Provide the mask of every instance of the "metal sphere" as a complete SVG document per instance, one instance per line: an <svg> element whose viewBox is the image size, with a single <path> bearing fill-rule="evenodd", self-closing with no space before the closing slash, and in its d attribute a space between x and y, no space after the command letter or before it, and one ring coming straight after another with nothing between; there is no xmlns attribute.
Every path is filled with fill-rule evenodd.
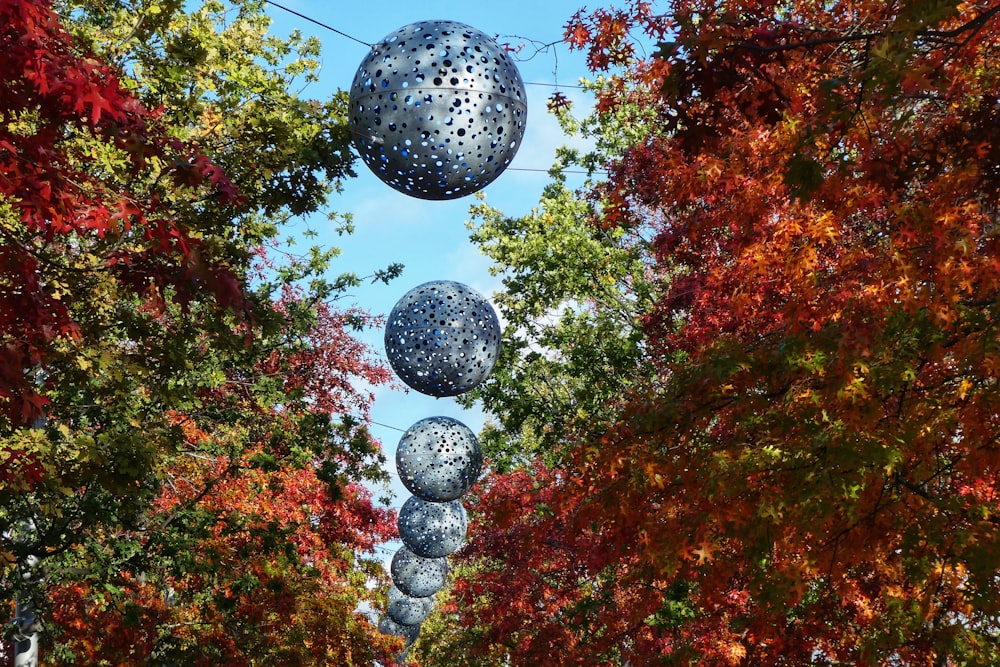
<svg viewBox="0 0 1000 667"><path fill-rule="evenodd" d="M419 392L437 397L455 396L471 390L488 377L500 353L500 325L494 309L482 295L462 283L442 280L424 283L408 291L394 306L387 321L384 339L388 361L401 380Z"/></svg>
<svg viewBox="0 0 1000 667"><path fill-rule="evenodd" d="M380 618L378 625L378 629L384 634L388 634L398 636L405 638L407 646L413 643L418 637L420 630L420 625L407 625L401 624L394 620L390 616L386 615Z"/></svg>
<svg viewBox="0 0 1000 667"><path fill-rule="evenodd" d="M421 199L448 200L477 192L498 177L511 162L523 138L527 113L526 96L521 76L505 50L483 33L463 23L439 20L413 23L391 33L374 45L360 65L351 85L349 119L355 146L366 164L382 181L399 191Z"/></svg>
<svg viewBox="0 0 1000 667"><path fill-rule="evenodd" d="M467 492L478 478L482 464L482 453L477 439L469 428L457 420L449 417L438 416L423 419L411 426L403 435L397 447L395 458L397 472L404 486L415 496L425 501L441 503L455 500Z"/></svg>
<svg viewBox="0 0 1000 667"><path fill-rule="evenodd" d="M416 625L422 623L432 610L434 603L433 596L418 598L406 595L394 585L389 588L388 597L387 612L390 617L398 623L405 625Z"/></svg>
<svg viewBox="0 0 1000 667"><path fill-rule="evenodd" d="M426 558L437 558L449 555L459 549L464 542L467 530L467 513L459 500L440 503L426 501L412 495L404 504L399 513L397 523L400 537L405 546L416 554Z"/></svg>
<svg viewBox="0 0 1000 667"><path fill-rule="evenodd" d="M392 580L401 592L411 597L420 598L431 596L444 585L448 571L448 565L445 558L437 558L431 559L418 556L404 546L399 549L393 557L390 566Z"/></svg>

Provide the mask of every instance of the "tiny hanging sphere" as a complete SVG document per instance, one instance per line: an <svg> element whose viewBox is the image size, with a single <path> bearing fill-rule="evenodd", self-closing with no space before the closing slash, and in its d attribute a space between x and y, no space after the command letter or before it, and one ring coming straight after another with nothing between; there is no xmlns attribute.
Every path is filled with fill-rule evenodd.
<svg viewBox="0 0 1000 667"><path fill-rule="evenodd" d="M387 615L381 617L378 624L378 629L384 634L388 634L405 638L407 646L413 643L418 637L420 630L420 625L405 625L397 622Z"/></svg>
<svg viewBox="0 0 1000 667"><path fill-rule="evenodd" d="M428 502L412 495L403 505L398 516L397 523L400 537L405 546L418 555L427 558L437 558L446 556L458 550L464 542L467 530L467 515L460 501L456 500L448 502Z"/></svg>
<svg viewBox="0 0 1000 667"><path fill-rule="evenodd" d="M393 557L390 567L393 582L403 594L416 598L424 598L432 595L444 585L449 570L446 558L437 558L431 559L418 556L404 546L399 549Z"/></svg>
<svg viewBox="0 0 1000 667"><path fill-rule="evenodd" d="M351 85L349 120L355 146L365 163L382 181L399 191L421 199L442 200L458 198L478 191L496 179L510 164L523 138L527 113L526 96L521 76L507 52L482 32L462 23L440 20L412 23L390 34L374 45L360 65Z"/></svg>
<svg viewBox="0 0 1000 667"><path fill-rule="evenodd" d="M390 365L401 380L416 391L436 397L456 396L473 389L489 376L499 356L500 348L500 325L494 309L482 295L462 283L441 280L428 282L411 289L394 305L387 322L384 337L386 352Z"/></svg>
<svg viewBox="0 0 1000 667"><path fill-rule="evenodd" d="M422 419L410 427L402 436L397 448L395 457L397 472L403 484L414 496L429 502L442 503L455 500L465 494L477 480L482 466L482 454L478 441L472 431L458 420L448 417L439 416Z"/></svg>
<svg viewBox="0 0 1000 667"><path fill-rule="evenodd" d="M389 588L388 597L387 612L390 617L398 623L405 625L416 625L422 623L432 610L434 603L433 596L418 598L406 595L394 585Z"/></svg>

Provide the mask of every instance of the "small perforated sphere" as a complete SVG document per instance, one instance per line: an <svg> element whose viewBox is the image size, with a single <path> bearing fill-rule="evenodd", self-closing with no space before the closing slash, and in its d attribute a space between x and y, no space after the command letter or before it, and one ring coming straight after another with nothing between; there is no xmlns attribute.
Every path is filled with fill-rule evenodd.
<svg viewBox="0 0 1000 667"><path fill-rule="evenodd" d="M400 379L416 391L436 397L456 396L474 388L490 375L499 355L501 335L499 321L493 308L481 294L461 283L441 280L428 282L411 289L395 305L391 311L385 328L384 341L389 363Z"/></svg>
<svg viewBox="0 0 1000 667"><path fill-rule="evenodd" d="M378 628L383 634L388 634L396 636L404 637L407 646L413 643L418 637L420 630L420 625L406 625L399 623L386 614L379 619Z"/></svg>
<svg viewBox="0 0 1000 667"><path fill-rule="evenodd" d="M464 542L467 530L467 513L459 500L447 502L429 502L412 495L404 504L399 513L397 523L400 537L405 546L418 555L427 558L437 558L446 556L458 550Z"/></svg>
<svg viewBox="0 0 1000 667"><path fill-rule="evenodd" d="M413 23L391 33L373 47L360 65L351 85L349 122L357 150L368 167L391 188L418 198L433 200L455 199L478 191L496 179L510 164L523 138L527 113L526 96L521 76L505 50L480 31L461 23L440 20Z"/></svg>
<svg viewBox="0 0 1000 667"><path fill-rule="evenodd" d="M419 598L408 596L393 585L388 592L387 614L398 623L405 625L414 625L422 623L432 610L434 603L433 596Z"/></svg>
<svg viewBox="0 0 1000 667"><path fill-rule="evenodd" d="M406 595L416 598L422 598L430 596L437 592L444 584L448 573L448 566L446 558L435 558L431 559L418 556L404 546L395 553L391 562L390 567L393 582L400 591Z"/></svg>
<svg viewBox="0 0 1000 667"><path fill-rule="evenodd" d="M448 417L438 416L423 419L415 423L403 434L397 447L395 458L397 472L404 486L416 497L426 501L440 503L456 500L468 491L478 478L482 464L482 453L477 439L472 431L458 420Z"/></svg>

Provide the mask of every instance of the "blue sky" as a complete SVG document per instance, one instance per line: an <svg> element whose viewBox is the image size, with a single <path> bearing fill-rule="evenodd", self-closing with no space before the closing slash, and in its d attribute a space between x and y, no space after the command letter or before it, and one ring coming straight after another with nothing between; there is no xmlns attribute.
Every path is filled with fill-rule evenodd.
<svg viewBox="0 0 1000 667"><path fill-rule="evenodd" d="M363 276L396 261L406 266L401 277L389 284L366 285L352 292L342 305L356 304L375 314L386 314L406 291L429 280L454 280L469 285L488 298L501 287L500 278L489 275L489 262L469 240L465 224L474 196L448 201L426 201L408 197L384 185L358 160L358 178L345 182L344 193L333 196L329 210L353 214L356 231L352 236L337 236L323 215L301 221L319 234L314 240L299 238L300 246L311 244L339 247L343 252L330 273L352 271ZM381 0L377 2L328 3L315 0L277 0L280 4L370 44L411 22L442 19L462 22L514 45L525 43L520 59L534 52L533 44L560 41L566 21L583 5L577 0L516 0L503 3ZM510 168L484 190L487 202L512 216L525 214L535 207L548 178L544 171L552 165L556 147L568 142L544 105L555 84L570 86L561 91L581 108L590 104L586 94L574 87L586 73L582 55L560 44L517 64L529 95L526 136ZM486 418L480 409L465 411L452 399L435 399L413 391L379 390L372 413L374 433L384 445L389 473L393 476L394 507L399 508L410 495L396 480L393 457L401 432L424 417L443 416L457 418L478 433ZM319 37L323 44L321 80L303 91L302 95L322 100L338 89L347 90L368 48L271 5L265 8L274 21L271 31L282 36L295 29ZM384 360L381 330L363 337Z"/></svg>

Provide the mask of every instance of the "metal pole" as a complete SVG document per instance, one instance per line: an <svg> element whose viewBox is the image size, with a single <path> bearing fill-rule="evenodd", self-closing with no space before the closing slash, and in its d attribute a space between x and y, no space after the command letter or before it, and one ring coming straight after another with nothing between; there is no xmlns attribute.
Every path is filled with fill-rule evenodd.
<svg viewBox="0 0 1000 667"><path fill-rule="evenodd" d="M14 667L38 667L38 654L39 636L37 632L25 636L19 633L14 636L12 642L14 649L13 663Z"/></svg>
<svg viewBox="0 0 1000 667"><path fill-rule="evenodd" d="M13 667L38 667L39 641L39 634L40 624L37 617L35 604L28 593L23 592L17 595L15 606L15 621L17 629L11 638L13 646ZM23 580L27 583L34 583L39 558L30 555L23 564L21 574Z"/></svg>
<svg viewBox="0 0 1000 667"><path fill-rule="evenodd" d="M28 588L17 594L15 601L15 618L16 630L10 638L13 646L13 667L39 667L39 632L41 625L37 616L35 603L30 592L40 581L38 573L39 558L33 554L27 556L19 566L21 578ZM33 526L26 518L22 523L22 531L20 535L14 534L22 543L27 541L27 536L34 533ZM43 429L47 421L47 417L39 416L32 425L32 429Z"/></svg>

